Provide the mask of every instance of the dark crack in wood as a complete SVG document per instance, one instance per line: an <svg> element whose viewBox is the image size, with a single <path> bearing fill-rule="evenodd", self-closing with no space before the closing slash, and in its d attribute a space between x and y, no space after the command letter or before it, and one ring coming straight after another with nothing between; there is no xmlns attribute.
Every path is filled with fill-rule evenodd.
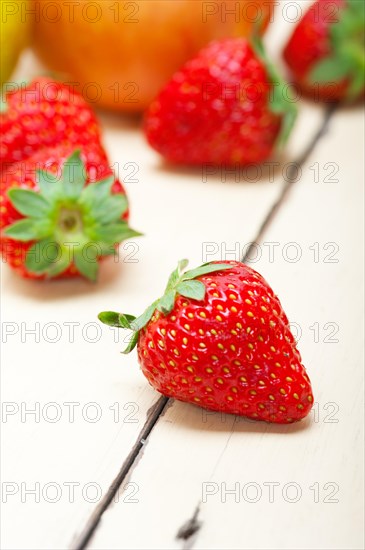
<svg viewBox="0 0 365 550"><path fill-rule="evenodd" d="M177 539L187 540L199 530L202 523L198 521L198 517L200 509L200 505L196 508L192 517L187 521L183 525L179 530L176 536Z"/></svg>
<svg viewBox="0 0 365 550"><path fill-rule="evenodd" d="M184 548L186 549L190 547L190 542L193 542L193 540L200 529L202 525L202 522L198 520L198 518L200 511L200 503L196 508L192 517L181 526L177 533L176 538L184 541Z"/></svg>
<svg viewBox="0 0 365 550"><path fill-rule="evenodd" d="M162 395L149 412L146 422L139 435L137 440L128 456L122 465L120 471L103 498L89 519L84 529L71 546L72 550L84 550L100 522L102 515L108 508L123 482L131 472L152 430L173 400ZM296 176L297 168L302 166L309 157L322 137L327 132L330 119L338 106L334 104L327 107L320 127L298 159L293 162L293 166L288 170L287 179L278 198L273 205L261 225L254 241L242 259L243 262L249 262L251 253L267 229L286 198L290 190L297 181ZM184 542L184 548L190 548L197 534L201 528L202 522L198 520L200 505L198 505L193 515L178 531L176 537Z"/></svg>
<svg viewBox="0 0 365 550"><path fill-rule="evenodd" d="M261 225L254 241L247 250L242 259L242 262L249 263L251 253L257 244L261 241L264 234L267 229L285 200L290 190L297 181L296 175L298 167L301 167L308 159L322 137L327 133L330 120L336 109L336 104L332 104L326 110L321 124L319 128L308 145L298 159L294 161L290 169L288 170L287 179L278 198L275 202ZM192 538L202 528L202 522L197 522L198 514L200 510L200 503L196 508L192 518L181 527L178 531L177 538L190 543L189 545L184 545L184 550L191 549L194 542Z"/></svg>
<svg viewBox="0 0 365 550"><path fill-rule="evenodd" d="M163 414L167 408L168 404L170 400L165 396L161 396L156 403L150 409L145 423L131 451L123 463L117 476L112 483L104 497L101 500L93 513L90 517L85 527L81 533L76 539L74 544L71 544L71 548L75 550L81 550L85 549L97 527L105 510L109 507L122 484L135 464L136 460L142 452L150 434L158 420Z"/></svg>
<svg viewBox="0 0 365 550"><path fill-rule="evenodd" d="M279 196L272 206L260 227L255 240L251 243L242 259L242 262L248 263L253 252L255 252L258 244L262 239L264 234L275 217L278 211L286 199L291 189L298 180L297 179L298 168L301 168L310 156L320 139L327 133L330 120L337 108L337 104L333 103L325 110L322 122L319 128L307 146L299 157L291 163L286 175L286 180Z"/></svg>

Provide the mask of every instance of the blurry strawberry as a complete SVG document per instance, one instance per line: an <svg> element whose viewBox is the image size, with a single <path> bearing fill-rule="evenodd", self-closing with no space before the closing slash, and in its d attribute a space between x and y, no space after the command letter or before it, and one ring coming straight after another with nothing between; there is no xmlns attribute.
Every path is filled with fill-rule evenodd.
<svg viewBox="0 0 365 550"><path fill-rule="evenodd" d="M139 317L111 312L102 312L98 318L108 325L132 330L132 336L125 353L130 352L137 343L139 361L143 372L153 387L164 395L199 405L205 408L277 423L287 423L299 420L309 414L313 401L312 389L285 314L278 299L262 276L249 267L239 262L231 261L226 263L216 262L182 273L187 264L184 259L170 277L164 295L156 301Z"/></svg>
<svg viewBox="0 0 365 550"><path fill-rule="evenodd" d="M2 182L0 199L1 221L0 248L3 259L23 277L37 279L81 275L91 280L96 280L99 260L104 256L113 254L117 243L139 234L127 226L128 204L123 187L115 178L103 149L99 145L91 144L74 150L74 146L62 145L50 149L44 148L25 161L13 164L1 173Z"/></svg>
<svg viewBox="0 0 365 550"><path fill-rule="evenodd" d="M7 93L0 114L1 142L0 147L0 164L4 165L28 158L41 148L57 145L62 142L66 145L82 145L92 141L96 143L100 143L100 135L98 123L91 109L80 95L69 86L45 77L34 79L30 84L18 85L16 91Z"/></svg>
<svg viewBox="0 0 365 550"><path fill-rule="evenodd" d="M254 48L243 38L214 41L204 49L181 69L163 89L147 112L145 123L145 132L150 145L168 160L175 163L196 164L208 163L230 165L242 165L264 161L271 155L280 135L283 139L287 137L295 118L296 111L283 92L283 83L276 74L271 64L266 61L261 45L257 43Z"/></svg>
<svg viewBox="0 0 365 550"><path fill-rule="evenodd" d="M298 24L284 50L283 55L292 73L294 79L303 92L317 99L328 101L355 100L364 94L365 84L365 50L364 46L365 26L365 2L361 0L317 0L310 7Z"/></svg>

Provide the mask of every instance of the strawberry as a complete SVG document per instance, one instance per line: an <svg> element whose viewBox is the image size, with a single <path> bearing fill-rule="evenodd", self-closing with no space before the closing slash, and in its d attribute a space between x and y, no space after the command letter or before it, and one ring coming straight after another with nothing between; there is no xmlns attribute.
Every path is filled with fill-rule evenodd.
<svg viewBox="0 0 365 550"><path fill-rule="evenodd" d="M54 148L40 150L27 160L13 164L1 173L2 191L0 197L1 221L0 248L3 259L23 277L35 279L81 275L91 280L96 280L99 258L115 253L115 245L123 240L139 234L127 225L128 205L124 189L111 170L105 153L100 145L90 144L75 149L73 145L59 145Z"/></svg>
<svg viewBox="0 0 365 550"><path fill-rule="evenodd" d="M196 269L182 273L188 262L183 259L170 277L164 295L157 300L139 317L111 312L102 312L98 318L107 325L133 330L126 354L138 344L138 357L143 373L154 388L166 396L196 404L208 409L241 415L255 419L278 423L287 423L301 419L309 413L313 402L312 389L285 314L278 299L263 277L246 265L237 261L207 263Z"/></svg>
<svg viewBox="0 0 365 550"><path fill-rule="evenodd" d="M197 165L205 163L229 165L242 165L264 161L271 155L280 138L281 142L288 136L296 114L294 106L285 99L284 84L277 75L273 67L265 58L264 51L257 37L253 48L243 37L212 42L180 70L162 90L147 112L144 126L147 139L151 146L171 162Z"/></svg>
<svg viewBox="0 0 365 550"><path fill-rule="evenodd" d="M317 99L328 101L350 101L355 100L364 95L365 83L365 61L364 40L365 18L365 4L363 0L317 0L309 8L297 25L284 50L283 55L296 83L305 94Z"/></svg>
<svg viewBox="0 0 365 550"><path fill-rule="evenodd" d="M98 123L92 111L81 96L69 86L45 77L34 79L30 84L22 84L17 86L16 90L6 94L6 100L2 105L2 111L0 115L1 138L0 153L0 165L5 165L28 158L41 148L55 146L62 142L71 145L81 145L92 142L100 143L100 135Z"/></svg>

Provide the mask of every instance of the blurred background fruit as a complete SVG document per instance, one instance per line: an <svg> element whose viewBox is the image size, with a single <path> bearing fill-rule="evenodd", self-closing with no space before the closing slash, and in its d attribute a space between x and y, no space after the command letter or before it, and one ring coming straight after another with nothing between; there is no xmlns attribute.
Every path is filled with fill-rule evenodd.
<svg viewBox="0 0 365 550"><path fill-rule="evenodd" d="M316 0L308 9L295 28L283 52L284 58L290 70L293 79L303 92L314 100L333 101L355 101L364 96L365 84L365 4L364 0Z"/></svg>
<svg viewBox="0 0 365 550"><path fill-rule="evenodd" d="M81 0L74 3L55 0L45 10L40 6L41 13L35 26L33 40L35 50L40 58L50 69L69 76L78 83L79 89L87 100L109 109L131 112L141 112L146 108L157 93L177 69L203 46L213 39L218 38L249 35L256 24L267 25L272 14L274 0L253 0L204 2L200 0L176 0L172 1L156 0L127 1L103 0L96 2Z"/></svg>
<svg viewBox="0 0 365 550"><path fill-rule="evenodd" d="M216 40L205 47L182 67L163 88L146 112L144 128L148 143L169 162L194 165L227 166L234 167L262 162L270 157L276 146L286 140L290 133L296 117L296 107L285 99L286 85L267 58L261 41L256 38L252 43L244 38Z"/></svg>
<svg viewBox="0 0 365 550"><path fill-rule="evenodd" d="M6 0L0 0L0 85L9 79L16 65L19 56L24 47L27 45L30 32L30 26L32 19L29 15L25 16L29 7L29 0L12 0L11 2Z"/></svg>

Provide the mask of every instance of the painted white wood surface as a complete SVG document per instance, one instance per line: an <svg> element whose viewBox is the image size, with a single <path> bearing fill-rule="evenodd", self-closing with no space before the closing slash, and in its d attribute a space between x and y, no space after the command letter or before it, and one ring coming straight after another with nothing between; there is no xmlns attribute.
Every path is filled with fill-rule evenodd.
<svg viewBox="0 0 365 550"><path fill-rule="evenodd" d="M168 275L180 257L190 257L192 266L201 262L203 241L249 242L254 239L260 225L281 190L281 178L270 183L269 176L255 183L220 182L220 174L204 182L199 171L169 170L163 168L159 159L146 144L138 123L121 117L104 117L105 141L112 163L116 163L124 180L131 171L139 170L133 178L139 181L125 184L131 201L131 224L147 235L134 244L125 244L118 263L104 262L96 286L79 280L42 284L19 280L2 264L2 321L3 325L2 386L3 415L2 420L2 471L3 491L17 491L14 495L8 494L2 513L2 544L4 548L15 549L65 548L83 527L99 500L98 487L103 496L117 474L144 424L148 410L159 397L147 384L138 367L135 354L125 359L118 352L125 344L115 342L113 337L122 335L100 326L96 318L98 312L107 308L139 313L163 290ZM33 59L28 56L20 73L33 74ZM39 422L30 414L24 416L26 410L35 406L40 410ZM39 484L39 500L25 492ZM38 339L26 332L36 326L40 335ZM74 497L70 497L70 484L76 483ZM96 414L102 414L98 422L89 421ZM70 337L70 323L74 323L74 337ZM61 414L60 421L52 422L52 416ZM87 496L81 494L91 482ZM69 420L74 406L74 422ZM60 496L55 503L49 501Z"/></svg>
<svg viewBox="0 0 365 550"><path fill-rule="evenodd" d="M141 167L139 183L130 186L133 224L148 235L139 241L134 263L123 263L123 258L134 249L126 248L119 263L110 262L102 267L99 283L95 286L80 281L43 284L22 281L15 277L3 266L3 291L2 310L3 330L18 330L3 346L2 382L4 402L15 403L14 407L32 407L36 401L42 409L49 402L57 403L63 416L59 422L52 423L41 418L38 424L30 414L23 423L19 412L9 417L2 427L3 442L2 480L27 485L55 482L63 489L61 501L51 504L42 499L36 504L30 496L21 504L20 493L9 498L3 513L3 543L5 548L65 548L76 530L81 527L94 507L75 490L75 503L70 504L63 484L67 482L98 483L104 493L115 477L144 423L147 412L158 396L148 385L139 370L135 355L125 358L118 353L124 344L114 342L114 335L123 336L107 328L102 328L102 337L98 335L96 314L105 308L140 313L163 289L167 277L179 258L189 255L194 263L200 262L202 241L196 239L197 232L207 240L220 242L224 236L233 242L242 236L247 242L253 239L261 221L279 191L279 184L259 183L247 188L234 183L225 185L226 210L223 206L221 183L217 182L207 185L177 174L171 174L158 169L139 132L119 129L118 134L110 137L116 142L111 152L116 159L136 161ZM80 413L84 405L96 401L102 414L100 421L90 424ZM75 410L75 423L68 422L69 407L62 404L69 402L81 403ZM40 338L24 333L39 322ZM114 403L120 403L119 421L114 421L114 411L110 410ZM74 341L70 342L68 324L76 321ZM84 411L84 416L93 416L96 411L92 407ZM57 414L55 409L45 409L42 416ZM198 205L203 203L210 215L205 216ZM127 414L137 410L133 417L126 421ZM124 153L121 157L116 156L118 149ZM59 337L59 342L46 341ZM47 323L57 323L57 329ZM13 410L10 403L7 410Z"/></svg>
<svg viewBox="0 0 365 550"><path fill-rule="evenodd" d="M160 293L169 272L179 258L189 256L192 265L221 256L223 242L229 250L250 243L281 189L280 170L271 183L267 171L257 183L235 182L232 176L224 184L218 174L203 182L200 171L167 169L145 143L137 122L115 116L104 116L105 142L113 163L118 163L123 180L137 164L136 182L125 183L131 202L132 224L147 235L121 253L120 263L107 262L102 268L99 284L93 286L81 281L40 284L21 281L2 265L2 329L19 329L15 335L9 335L2 354L2 400L22 409L38 402L43 413L38 424L30 414L23 423L20 412L2 419L2 481L19 485L19 491L2 506L2 547L9 549L66 548L98 504L86 501L80 491L88 483L97 484L104 495L142 429L149 408L158 398L139 371L135 355L125 358L117 353L123 344L114 342L114 332L104 327L100 339L95 325L87 329L86 338L99 340L94 343L85 341L85 324L96 323L96 314L103 309L113 308L137 314ZM235 483L273 481L307 483L334 481L357 498L360 484L352 459L360 459L360 452L348 451L345 442L353 440L359 423L352 420L359 394L349 394L352 387L359 392L359 383L354 375L353 386L344 386L341 374L344 362L355 362L356 338L349 338L356 327L351 313L357 302L354 296L346 309L347 289L356 289L354 263L360 259L358 255L326 271L326 264L314 265L310 254L297 264L261 261L254 265L269 279L294 321L302 323L337 321L346 332L338 345L313 344L311 331L305 329L301 346L320 404L340 402L339 424L324 424L323 415L331 411L319 411L320 421L307 429L289 428L283 429L208 415L206 423L201 410L176 403L167 412L152 433L141 460L128 481L138 484L137 503L119 502L106 513L91 546L95 548L180 548L183 542L174 540L178 527L191 516L200 498L203 481ZM350 513L356 503L345 498L338 504L312 504L313 491L308 491L298 504L261 501L256 504L221 502L218 495L209 498L200 515L204 524L198 535L196 547L292 547L294 533L301 532L295 548L328 546L334 539L334 548L359 547L356 529L343 544L348 533ZM341 184L313 184L313 171L306 165L301 181L263 240L284 243L297 239L300 243L342 240L347 251L359 234L352 225L360 218L359 177L361 153L346 152L347 136L361 141L358 110L336 115L336 133L330 133L309 163L335 161L341 164ZM297 126L285 154L289 162L299 153L319 124L323 112L318 106L303 104ZM39 504L30 494L21 502L22 491L39 483L41 492L46 483L58 483L62 492L59 502L49 503L41 493ZM268 41L276 48L287 30L276 21ZM45 333L37 343L31 334L21 341L22 332L37 323ZM53 401L61 407L62 419L54 424L46 418L56 412L43 406ZM295 284L308 284L310 272L315 279L306 298L297 296ZM86 416L95 412L92 407L79 411L90 402L98 403L101 421L88 423ZM217 243L219 248L212 257L202 258L203 242ZM35 72L33 60L25 55L20 74ZM55 337L55 329L46 323L59 323L62 338L56 344L45 341ZM75 421L70 423L68 402L81 404L75 408ZM70 502L67 483L76 483L74 502ZM76 321L74 342L70 342L68 323ZM127 501L133 485L119 498ZM269 526L263 529L260 508ZM313 528L297 526L313 520ZM337 315L336 302L341 299L342 308ZM119 403L119 418L115 418L116 410L113 403ZM316 373L323 361L327 368ZM54 495L50 486L48 500ZM95 495L90 487L89 500Z"/></svg>
<svg viewBox="0 0 365 550"><path fill-rule="evenodd" d="M363 234L362 214L364 173L362 168L363 124L361 110L339 112L332 121L329 134L319 145L303 171L303 175L265 236L261 245L262 258L251 264L265 276L279 295L290 318L301 331L300 348L313 384L316 404L309 418L297 425L280 427L204 412L199 408L175 402L161 419L152 433L143 455L128 480L129 489L119 495L119 501L106 512L90 547L94 550L117 548L181 548L183 543L175 538L178 530L193 513L200 500L202 526L193 544L194 548L270 549L275 548L328 549L363 548L362 510L363 418L363 359L361 348L364 327L362 318ZM325 171L317 184L309 167L317 161L322 169L329 162L336 162L338 183L324 183ZM317 241L320 245L318 262L311 247ZM269 257L269 243L275 243L273 261ZM309 328L319 323L319 337ZM301 253L301 260L289 262L297 253ZM128 497L134 487L136 503ZM351 155L347 146L351 134Z"/></svg>

